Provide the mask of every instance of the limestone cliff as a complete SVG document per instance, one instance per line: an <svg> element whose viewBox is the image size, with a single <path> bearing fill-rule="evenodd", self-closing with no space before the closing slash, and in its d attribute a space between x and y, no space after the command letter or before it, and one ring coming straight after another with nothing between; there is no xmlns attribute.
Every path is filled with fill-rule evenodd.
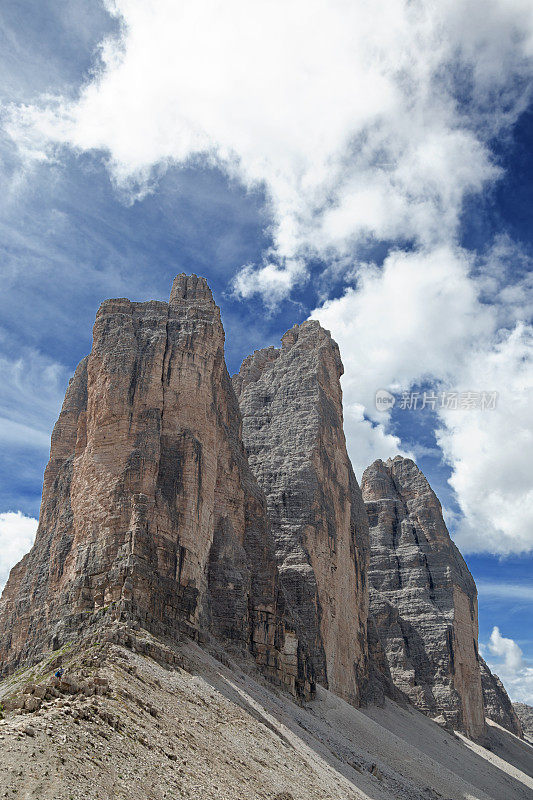
<svg viewBox="0 0 533 800"><path fill-rule="evenodd" d="M265 494L275 542L275 552L282 583L290 608L298 622L297 630L311 656L317 679L337 694L355 704L360 703L362 690L368 679L367 613L368 603L366 576L368 553L368 526L360 491L347 454L343 429L342 398L339 380L343 369L337 344L315 320L295 326L283 336L281 349L269 348L255 352L244 361L239 372L233 379L243 418L243 438L252 470Z"/></svg>
<svg viewBox="0 0 533 800"><path fill-rule="evenodd" d="M434 717L442 717L450 727L464 730L472 739L484 736L484 712L478 651L477 592L474 582L460 553L449 537L442 515L440 503L423 475L412 460L398 456L392 460L374 462L363 474L362 490L369 518L371 551L369 572L370 604L387 657L394 682L421 710Z"/></svg>
<svg viewBox="0 0 533 800"><path fill-rule="evenodd" d="M482 686L486 717L487 717L518 736L523 737L523 731L521 722L505 689L498 676L492 673L483 658L480 657L480 663Z"/></svg>
<svg viewBox="0 0 533 800"><path fill-rule="evenodd" d="M518 718L524 735L530 743L533 743L533 707L527 704L519 702L513 702L513 709Z"/></svg>
<svg viewBox="0 0 533 800"><path fill-rule="evenodd" d="M3 673L74 636L97 619L129 617L151 631L176 637L182 630L195 637L210 633L252 652L268 675L307 696L312 690L312 680L301 645L291 625L279 587L264 497L250 470L242 444L240 411L224 362L224 336L219 310L203 277L179 275L174 282L169 302L136 303L123 299L105 301L97 312L91 354L78 366L53 433L50 460L46 469L38 532L33 549L12 572L0 602L0 662Z"/></svg>

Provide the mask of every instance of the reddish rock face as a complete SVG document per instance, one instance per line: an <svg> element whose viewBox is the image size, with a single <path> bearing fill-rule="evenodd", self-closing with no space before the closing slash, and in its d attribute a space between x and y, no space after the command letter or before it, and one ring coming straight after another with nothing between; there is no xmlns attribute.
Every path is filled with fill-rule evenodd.
<svg viewBox="0 0 533 800"><path fill-rule="evenodd" d="M369 577L371 586L370 605L385 651L394 683L422 710L433 717L442 716L451 727L464 731L472 738L483 737L485 728L479 657L477 649L478 631L476 586L461 555L451 540L443 520L440 503L423 475L412 461L399 456L384 463L379 459L364 472L362 490L369 518L371 551Z"/></svg>
<svg viewBox="0 0 533 800"><path fill-rule="evenodd" d="M343 429L342 396L339 379L343 371L338 346L316 320L293 326L283 337L281 349L268 348L256 352L245 360L233 380L243 416L243 437L251 468L265 494L275 542L275 553L286 598L298 625L298 634L310 653L318 680L342 697L357 705L369 677L367 633L368 597L366 578L368 551L368 526L363 501L347 453Z"/></svg>
<svg viewBox="0 0 533 800"><path fill-rule="evenodd" d="M104 301L96 317L91 354L78 365L53 434L50 460L45 473L39 527L34 548L12 572L0 603L0 661L3 673L72 637L95 619L127 615L153 632L177 635L181 630L195 637L208 632L252 651L265 671L297 693L310 694L313 685L302 649L286 612L280 591L263 495L251 473L242 444L240 411L224 362L224 336L219 310L203 277L179 275L174 282L169 302L134 303L124 299Z"/></svg>
<svg viewBox="0 0 533 800"><path fill-rule="evenodd" d="M13 570L0 601L0 676L93 629L126 620L159 636L213 638L240 651L250 651L265 674L299 696L312 697L315 678L351 703L403 692L422 710L477 739L484 734L482 683L488 715L518 733L521 729L504 690L477 655L477 588L443 521L440 504L421 472L409 458L375 462L364 474L361 494L348 457L343 433L340 354L329 333L310 320L284 334L281 349L267 348L248 357L231 383L224 361L224 336L219 310L203 277L179 275L174 282L169 302L134 303L124 299L104 301L96 317L91 354L77 366L52 436L50 460L45 472L39 526L34 547Z"/></svg>

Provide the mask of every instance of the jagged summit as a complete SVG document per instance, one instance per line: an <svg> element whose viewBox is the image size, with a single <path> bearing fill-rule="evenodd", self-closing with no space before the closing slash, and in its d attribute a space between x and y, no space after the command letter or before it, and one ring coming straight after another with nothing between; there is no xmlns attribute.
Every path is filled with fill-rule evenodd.
<svg viewBox="0 0 533 800"><path fill-rule="evenodd" d="M310 319L295 325L281 337L281 347L277 348L273 346L256 350L244 359L238 373L232 377L234 386L238 394L251 382L258 381L264 369L281 355L289 352L294 345L298 344L300 354L306 350L313 350L318 351L324 348L334 359L337 366L337 378L341 377L344 371L339 349L337 343L332 339L330 331L323 328L317 320Z"/></svg>
<svg viewBox="0 0 533 800"><path fill-rule="evenodd" d="M181 272L174 280L170 294L169 303L172 305L178 304L183 301L196 303L205 301L214 303L212 293L206 279L195 274L189 275Z"/></svg>
<svg viewBox="0 0 533 800"><path fill-rule="evenodd" d="M366 469L362 477L362 489L366 502L389 499L404 504L408 514L413 514L419 526L423 529L426 540L435 548L446 550L449 568L454 570L454 579L461 584L465 592L477 596L474 580L461 554L451 538L443 518L441 503L424 475L412 459L399 455L384 462L378 459ZM424 514L419 514L422 507Z"/></svg>

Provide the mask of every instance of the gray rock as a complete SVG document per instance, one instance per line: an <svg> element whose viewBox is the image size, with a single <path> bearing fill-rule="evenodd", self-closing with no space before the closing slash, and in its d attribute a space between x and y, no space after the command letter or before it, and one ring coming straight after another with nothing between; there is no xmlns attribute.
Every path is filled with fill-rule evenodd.
<svg viewBox="0 0 533 800"><path fill-rule="evenodd" d="M364 472L362 490L369 518L371 551L369 572L370 590L370 608L383 644L394 683L420 709L432 717L442 716L449 727L465 731L471 738L482 738L485 732L484 713L478 650L477 593L474 582L462 557L450 538L443 519L440 503L425 478L412 461L399 456L384 463L379 459Z"/></svg>
<svg viewBox="0 0 533 800"><path fill-rule="evenodd" d="M488 666L482 657L480 657L480 663L482 686L486 717L487 717L521 738L523 734L521 722L515 710L499 677L491 672Z"/></svg>
<svg viewBox="0 0 533 800"><path fill-rule="evenodd" d="M233 379L243 418L243 438L252 470L265 494L275 542L275 555L287 601L297 622L297 633L310 653L318 680L351 703L359 703L369 675L367 633L366 629L368 609L366 570L368 554L368 533L366 516L359 488L347 454L343 428L342 397L339 379L343 369L337 344L316 320L293 326L283 337L281 349L269 348L255 352L244 361L239 372Z"/></svg>
<svg viewBox="0 0 533 800"><path fill-rule="evenodd" d="M519 702L512 703L515 712L520 722L524 735L533 741L533 707L527 704Z"/></svg>

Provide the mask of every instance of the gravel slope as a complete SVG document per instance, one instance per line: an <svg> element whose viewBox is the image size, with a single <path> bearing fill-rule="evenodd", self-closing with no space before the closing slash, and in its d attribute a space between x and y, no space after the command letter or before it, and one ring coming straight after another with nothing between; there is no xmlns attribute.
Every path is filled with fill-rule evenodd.
<svg viewBox="0 0 533 800"><path fill-rule="evenodd" d="M0 724L0 798L38 798L42 800L162 800L166 798L204 798L216 800L437 800L528 800L532 795L533 748L497 726L491 726L491 751L446 732L418 711L402 709L389 701L384 708L357 710L322 688L316 700L302 708L258 677L249 663L237 664L222 655L225 665L191 642L173 651L172 660L184 666L165 664L165 650L145 634L135 634L132 648L153 653L155 659L118 644L83 646L62 655L67 682L36 710L8 712ZM52 687L57 658L1 683L0 694L6 705L38 695L22 691L28 686Z"/></svg>

